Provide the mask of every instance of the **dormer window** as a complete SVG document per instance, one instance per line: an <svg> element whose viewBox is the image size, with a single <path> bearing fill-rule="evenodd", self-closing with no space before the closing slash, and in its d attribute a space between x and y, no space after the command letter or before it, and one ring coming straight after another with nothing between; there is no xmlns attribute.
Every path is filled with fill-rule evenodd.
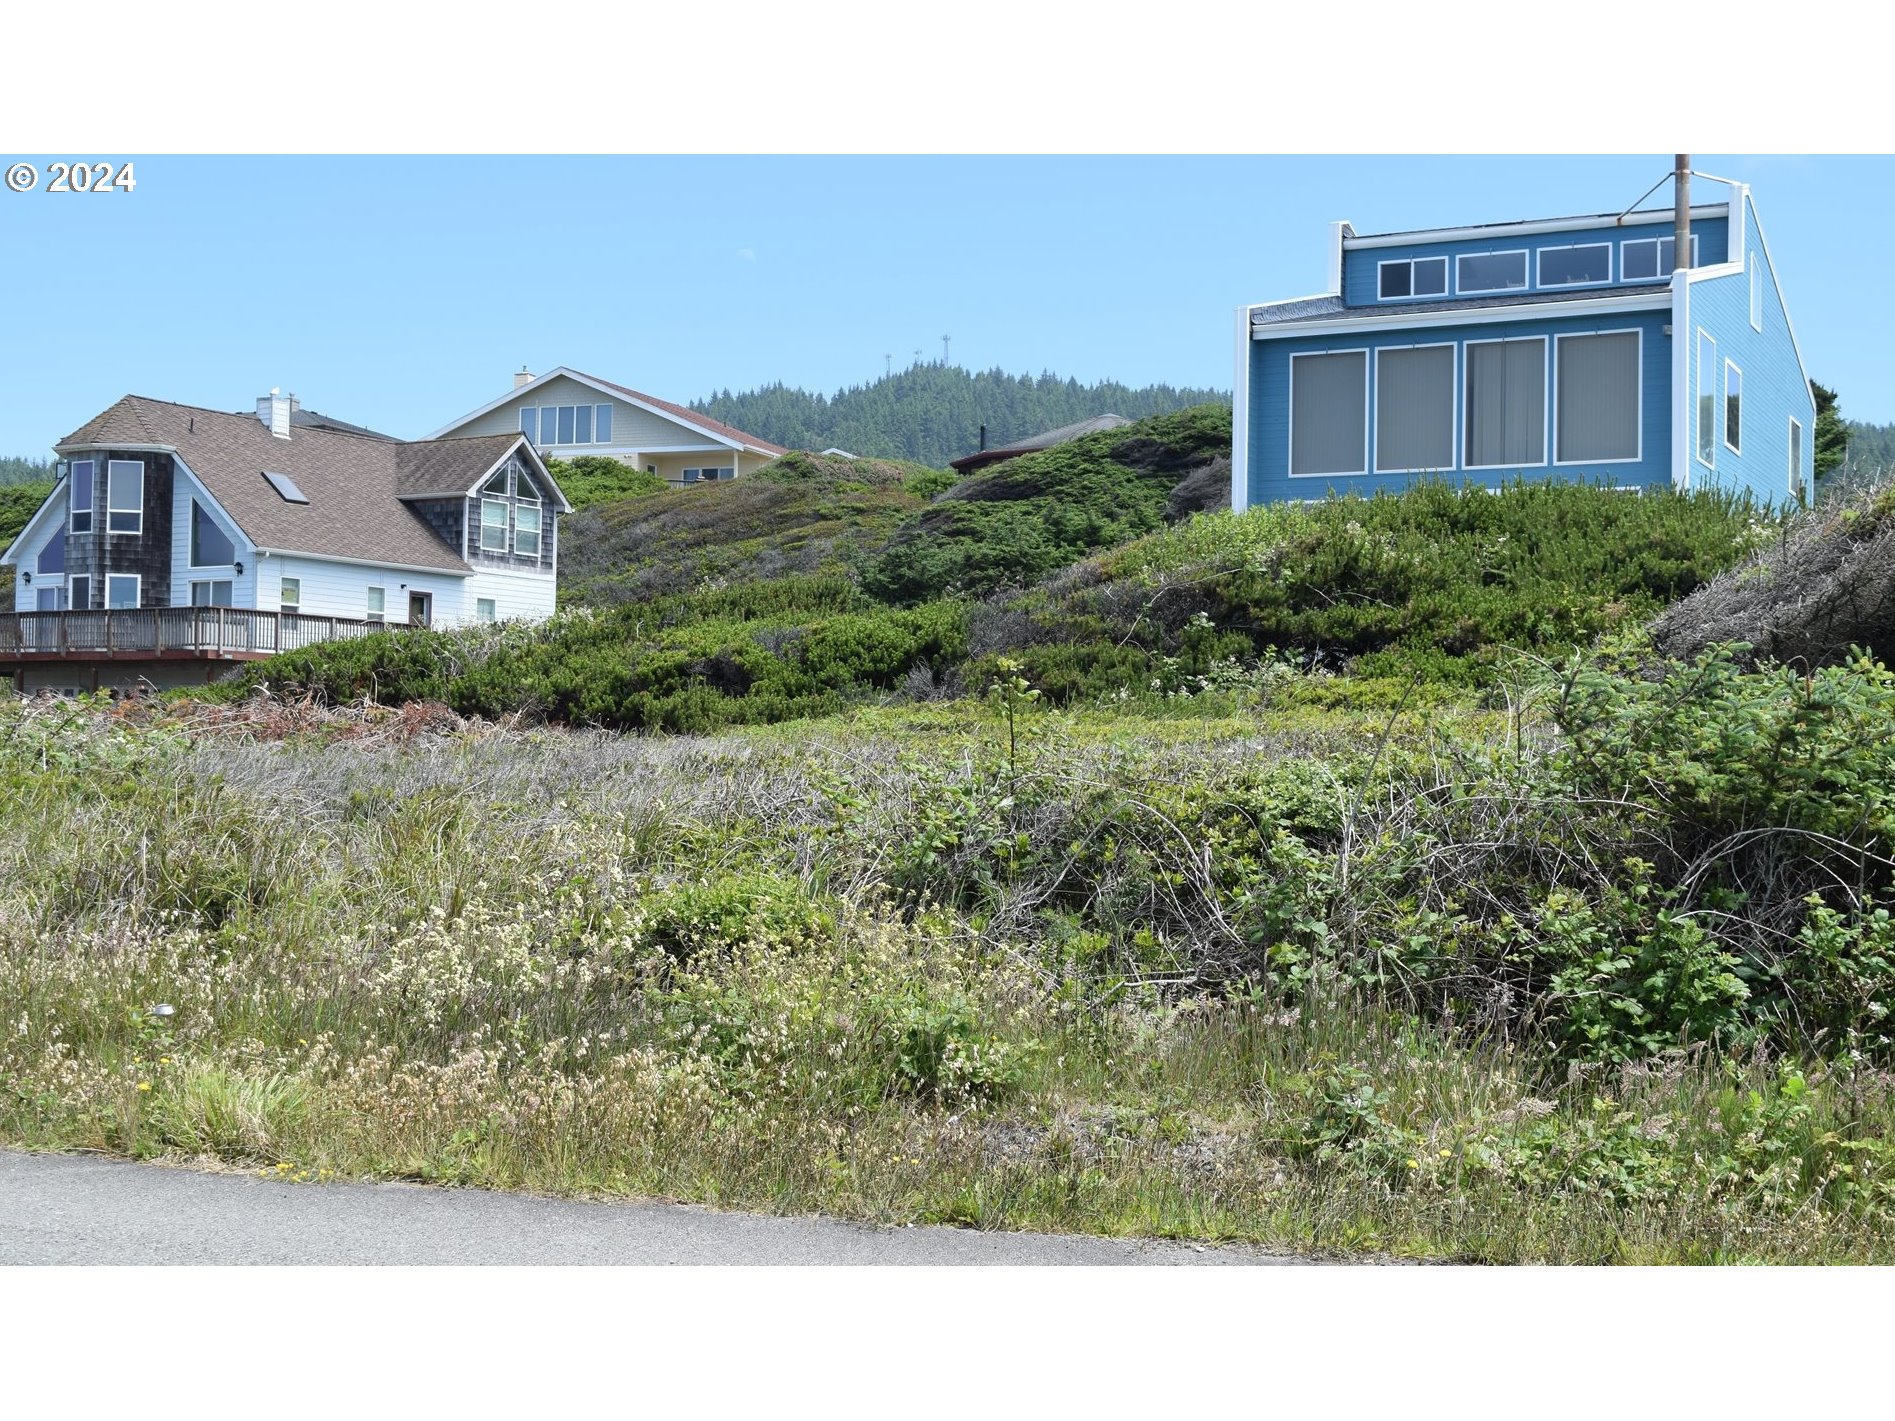
<svg viewBox="0 0 1895 1421"><path fill-rule="evenodd" d="M540 555L540 507L536 502L522 501L515 506L515 520L514 552L519 556L537 559Z"/></svg>
<svg viewBox="0 0 1895 1421"><path fill-rule="evenodd" d="M1447 291L1447 258L1443 256L1379 262L1378 267L1378 299L1387 300L1445 296Z"/></svg>
<svg viewBox="0 0 1895 1421"><path fill-rule="evenodd" d="M1495 291L1522 290L1528 286L1527 262L1528 252L1523 250L1485 253L1473 253L1458 255L1456 265L1456 285L1458 293L1464 295Z"/></svg>
<svg viewBox="0 0 1895 1421"><path fill-rule="evenodd" d="M508 544L508 506L505 498L484 497L481 506L480 548L485 552L506 553Z"/></svg>

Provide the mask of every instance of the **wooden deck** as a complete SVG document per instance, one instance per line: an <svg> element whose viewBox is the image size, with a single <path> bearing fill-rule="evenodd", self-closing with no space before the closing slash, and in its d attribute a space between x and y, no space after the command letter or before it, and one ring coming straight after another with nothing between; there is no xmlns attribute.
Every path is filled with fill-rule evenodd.
<svg viewBox="0 0 1895 1421"><path fill-rule="evenodd" d="M65 661L252 660L322 642L355 637L384 630L384 625L356 619L216 607L193 606L109 611L32 612L0 614L0 667Z"/></svg>

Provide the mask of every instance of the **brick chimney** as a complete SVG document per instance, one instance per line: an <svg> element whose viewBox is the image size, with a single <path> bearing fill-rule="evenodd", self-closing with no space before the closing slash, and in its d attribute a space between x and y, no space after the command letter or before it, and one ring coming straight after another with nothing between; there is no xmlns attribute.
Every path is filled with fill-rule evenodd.
<svg viewBox="0 0 1895 1421"><path fill-rule="evenodd" d="M291 438L291 414L301 406L294 395L284 395L274 386L267 396L259 398L256 403L257 418L268 426L274 436L285 439Z"/></svg>
<svg viewBox="0 0 1895 1421"><path fill-rule="evenodd" d="M524 365L520 371L513 375L513 388L517 390L532 382L536 378Z"/></svg>

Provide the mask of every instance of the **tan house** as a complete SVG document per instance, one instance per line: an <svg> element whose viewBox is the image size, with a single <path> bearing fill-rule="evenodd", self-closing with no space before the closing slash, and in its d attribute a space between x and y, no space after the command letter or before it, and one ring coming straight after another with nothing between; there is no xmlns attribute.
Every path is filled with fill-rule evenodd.
<svg viewBox="0 0 1895 1421"><path fill-rule="evenodd" d="M741 477L787 452L784 448L668 401L561 366L537 377L523 370L514 376L514 389L436 432L430 439L523 433L544 456L567 460L586 455L607 455L657 474L676 486Z"/></svg>

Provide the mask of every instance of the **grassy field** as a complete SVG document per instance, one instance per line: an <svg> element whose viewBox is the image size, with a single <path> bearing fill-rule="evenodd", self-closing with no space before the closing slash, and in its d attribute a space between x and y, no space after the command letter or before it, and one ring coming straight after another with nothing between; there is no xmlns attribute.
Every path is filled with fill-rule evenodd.
<svg viewBox="0 0 1895 1421"><path fill-rule="evenodd" d="M1278 1248L1494 1261L1891 1261L1895 1256L1895 1097L1874 1032L1793 1044L1766 1010L1730 1016L1723 1046L1681 1030L1654 1049L1622 1022L1602 1039L1533 977L1468 948L1548 892L1527 859L1572 787L1553 705L1447 695L1410 709L1338 678L1290 676L1268 685L1052 713L1018 680L983 700L903 705L708 737L620 737L464 722L439 706L326 710L267 701L167 710L39 703L0 709L0 1138L11 1145L193 1160L294 1178L373 1177L970 1225L1252 1240ZM1531 890L1453 921L1436 892L1479 843ZM1654 1014L1678 994L1621 972L1608 996ZM1512 940L1514 959L1573 930L1572 905ZM1505 783L1517 791L1504 813L1454 822ZM1852 1020L1872 1023L1887 989L1858 956L1869 993ZM1603 843L1603 820L1565 824L1576 854Z"/></svg>

